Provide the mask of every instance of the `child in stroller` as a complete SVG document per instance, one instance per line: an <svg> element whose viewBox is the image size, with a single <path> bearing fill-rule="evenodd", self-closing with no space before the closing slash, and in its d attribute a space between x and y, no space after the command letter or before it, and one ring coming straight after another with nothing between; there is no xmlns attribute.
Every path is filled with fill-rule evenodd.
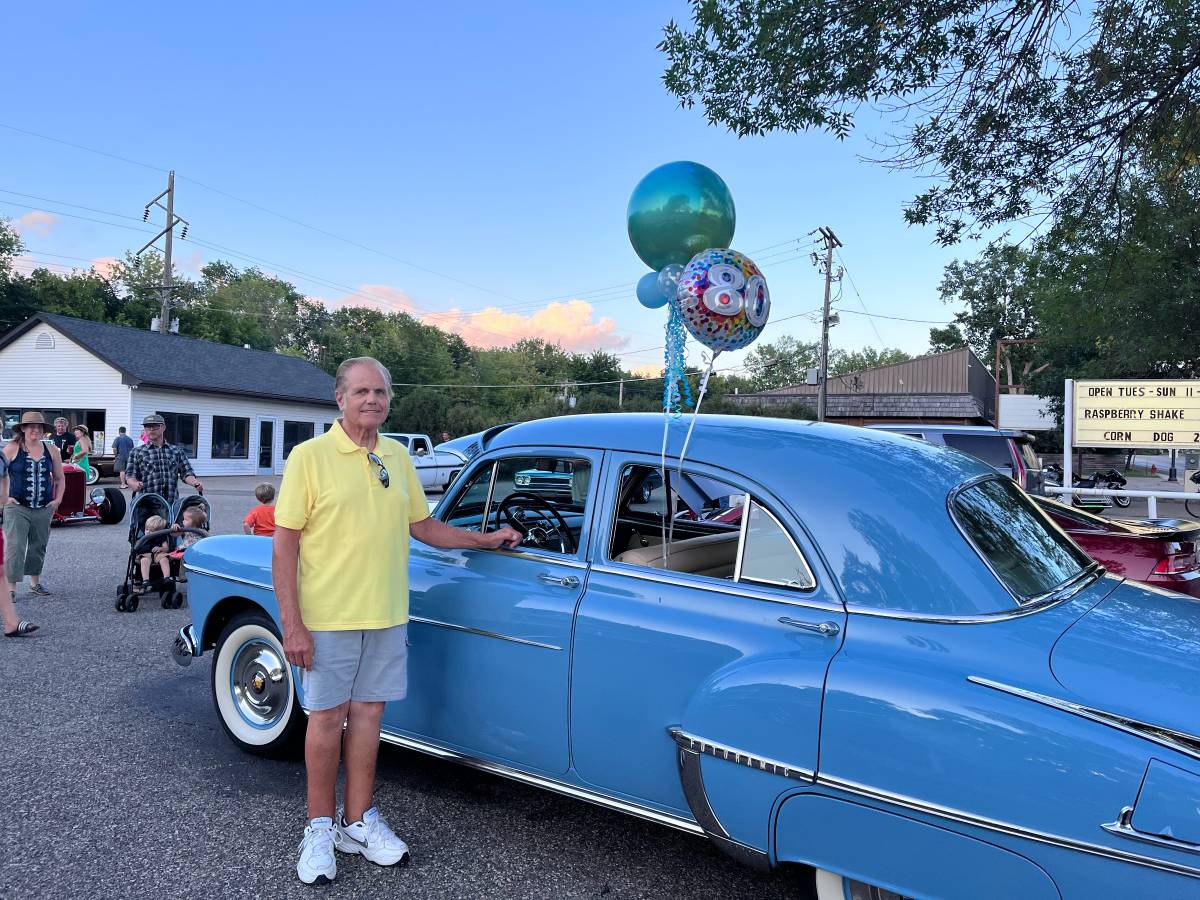
<svg viewBox="0 0 1200 900"><path fill-rule="evenodd" d="M163 608L180 608L185 600L179 575L184 540L190 543L208 535L206 531L191 526L195 521L207 524L209 508L206 499L197 495L180 499L172 508L160 495L145 493L134 498L130 513L130 552L125 579L118 589L116 607L117 611L135 611L145 593L158 592Z"/></svg>
<svg viewBox="0 0 1200 900"><path fill-rule="evenodd" d="M153 565L157 565L161 572L161 580L168 580L171 576L170 543L166 535L162 541L147 548L145 552L138 554L137 559L142 583L138 587L139 593L145 593L150 589L151 579L151 569ZM165 519L160 516L154 515L147 519L145 525L145 532L169 532L169 526Z"/></svg>

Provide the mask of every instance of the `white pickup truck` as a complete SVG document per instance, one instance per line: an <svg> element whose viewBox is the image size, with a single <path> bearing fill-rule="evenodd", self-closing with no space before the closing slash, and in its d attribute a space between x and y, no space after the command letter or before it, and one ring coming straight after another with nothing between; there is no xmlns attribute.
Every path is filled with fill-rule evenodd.
<svg viewBox="0 0 1200 900"><path fill-rule="evenodd" d="M407 448L424 488L445 490L459 473L465 464L465 458L452 451L435 451L428 435L411 433L383 433L383 436L398 441Z"/></svg>

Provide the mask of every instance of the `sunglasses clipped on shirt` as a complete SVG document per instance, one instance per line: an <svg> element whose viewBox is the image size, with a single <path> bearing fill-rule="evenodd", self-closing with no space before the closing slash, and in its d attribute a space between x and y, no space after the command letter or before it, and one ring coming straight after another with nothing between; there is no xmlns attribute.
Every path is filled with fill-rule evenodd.
<svg viewBox="0 0 1200 900"><path fill-rule="evenodd" d="M381 458L374 452L368 451L367 455L370 462L379 468L376 474L383 487L388 488L390 484L390 479L389 474Z"/></svg>

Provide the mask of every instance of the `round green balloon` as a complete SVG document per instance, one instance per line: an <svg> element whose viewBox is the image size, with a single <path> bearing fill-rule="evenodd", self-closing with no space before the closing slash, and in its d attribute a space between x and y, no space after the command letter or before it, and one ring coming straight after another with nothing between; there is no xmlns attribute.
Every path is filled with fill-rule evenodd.
<svg viewBox="0 0 1200 900"><path fill-rule="evenodd" d="M732 196L724 181L712 170L695 162L677 161L660 166L649 173L636 186L630 199L627 212L628 235L635 252L653 270L658 271L670 264L686 265L697 253L710 248L728 248L733 238L736 216Z"/></svg>

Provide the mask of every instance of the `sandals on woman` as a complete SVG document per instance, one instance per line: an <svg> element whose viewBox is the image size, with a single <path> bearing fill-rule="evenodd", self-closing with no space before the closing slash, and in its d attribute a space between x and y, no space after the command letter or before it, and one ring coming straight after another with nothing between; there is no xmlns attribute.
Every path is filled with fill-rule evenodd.
<svg viewBox="0 0 1200 900"><path fill-rule="evenodd" d="M22 620L18 623L17 628L13 631L4 631L4 637L22 637L27 636L39 630L39 626L31 622Z"/></svg>

